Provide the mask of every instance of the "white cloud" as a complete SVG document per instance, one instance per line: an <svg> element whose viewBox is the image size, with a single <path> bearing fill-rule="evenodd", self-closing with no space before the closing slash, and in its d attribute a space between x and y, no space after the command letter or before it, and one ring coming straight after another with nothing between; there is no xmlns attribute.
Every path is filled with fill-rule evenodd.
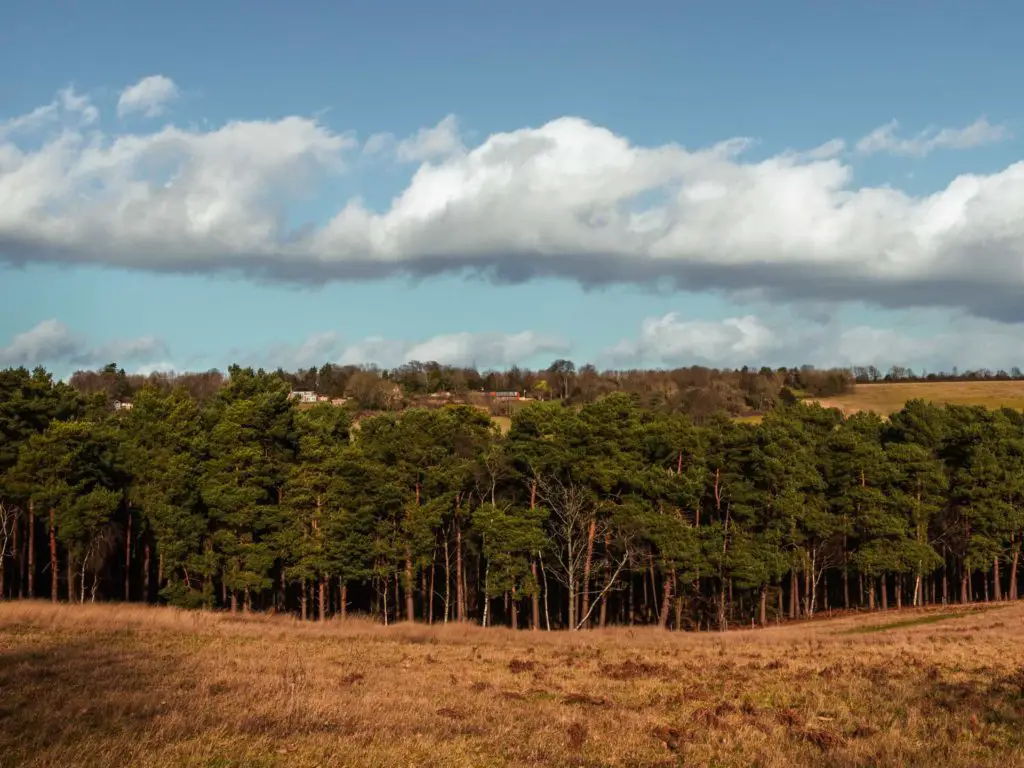
<svg viewBox="0 0 1024 768"><path fill-rule="evenodd" d="M858 141L855 149L862 154L871 154L883 152L899 155L923 157L937 149L965 149L1000 141L1010 136L1005 126L991 124L983 117L962 128L927 129L908 139L902 139L895 135L899 124L895 119L879 127Z"/></svg>
<svg viewBox="0 0 1024 768"><path fill-rule="evenodd" d="M421 129L411 136L398 142L392 133L379 133L371 135L363 145L363 154L374 155L387 152L392 153L396 159L402 162L420 162L445 158L465 150L459 130L457 118L453 115L448 115L435 126Z"/></svg>
<svg viewBox="0 0 1024 768"><path fill-rule="evenodd" d="M90 345L86 339L72 332L66 325L55 319L49 319L41 322L28 331L15 335L8 345L0 347L0 367L71 366L93 367L115 362L119 364L135 362L143 363L155 360L168 352L164 341L151 336L119 340L97 345Z"/></svg>
<svg viewBox="0 0 1024 768"><path fill-rule="evenodd" d="M477 146L463 148L453 119L404 140L404 156L427 158L385 210L371 210L360 198L330 201L338 212L323 226L293 229L295 203L308 200L325 174L343 172L350 152L359 150L354 138L303 116L269 121L238 121L207 130L166 127L154 132L112 136L70 127L38 147L0 138L0 258L10 261L89 262L156 271L241 273L251 278L305 283L469 271L501 283L560 276L587 285L666 282L678 289L741 292L775 300L865 301L884 306L945 306L1001 319L1024 319L1024 215L1024 161L994 173L962 175L931 194L915 196L890 186L859 187L836 139L805 152L789 151L759 160L745 160L749 139L730 139L696 151L674 144L642 147L574 116L490 136ZM943 131L924 140L934 146L953 146L968 140ZM377 138L377 152L389 145Z"/></svg>
<svg viewBox="0 0 1024 768"><path fill-rule="evenodd" d="M557 356L568 352L568 344L557 336L529 331L516 333L475 333L465 332L439 335L420 341L413 341L371 337L345 344L340 334L329 332L314 335L297 345L276 345L264 353L244 355L251 363L274 368L280 366L289 370L319 366L327 362L343 365L362 365L375 364L384 368L394 368L411 361L436 362L445 365L475 365L479 367L505 367L526 362L539 356Z"/></svg>
<svg viewBox="0 0 1024 768"><path fill-rule="evenodd" d="M178 97L179 93L177 86L171 79L162 75L152 75L144 78L123 90L117 103L117 112L119 117L138 112L142 113L146 117L152 117L159 116L163 111L167 103Z"/></svg>
<svg viewBox="0 0 1024 768"><path fill-rule="evenodd" d="M650 365L670 367L692 365L735 368L742 367L813 365L824 368L874 365L885 371L893 365L904 365L919 371L951 370L955 365L962 369L1005 369L1024 364L1019 341L1019 329L1012 325L970 317L947 317L944 325L924 316L899 318L889 325L845 324L835 317L815 324L805 316L780 316L771 320L753 315L716 320L684 319L676 312L644 320L637 338L623 341L605 351L604 361L611 366L635 366Z"/></svg>

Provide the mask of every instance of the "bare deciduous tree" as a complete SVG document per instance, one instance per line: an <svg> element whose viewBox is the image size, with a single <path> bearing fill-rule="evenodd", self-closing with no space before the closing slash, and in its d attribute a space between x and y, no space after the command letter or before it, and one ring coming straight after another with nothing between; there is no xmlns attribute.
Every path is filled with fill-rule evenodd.
<svg viewBox="0 0 1024 768"><path fill-rule="evenodd" d="M583 610L579 610L580 598L589 598L590 585L587 572L594 539L603 540L612 532L609 522L599 516L601 503L597 501L586 487L569 479L565 481L555 476L536 475L536 496L550 511L553 565L552 574L567 589L569 626L574 631L584 627L600 598L610 590L630 559L632 550L628 541L623 541L623 555L618 559L612 574L594 600L584 599Z"/></svg>
<svg viewBox="0 0 1024 768"><path fill-rule="evenodd" d="M4 599L4 589L5 559L14 555L12 544L14 538L16 526L21 513L20 508L0 502L0 600Z"/></svg>

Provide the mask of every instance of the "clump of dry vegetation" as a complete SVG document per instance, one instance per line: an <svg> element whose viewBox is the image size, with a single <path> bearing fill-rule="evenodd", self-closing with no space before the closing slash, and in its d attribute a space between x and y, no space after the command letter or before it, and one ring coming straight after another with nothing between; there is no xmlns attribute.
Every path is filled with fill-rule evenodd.
<svg viewBox="0 0 1024 768"><path fill-rule="evenodd" d="M703 634L624 629L575 633L518 632L462 626L375 625L356 620L301 624L286 618L112 606L65 606L20 601L0 606L0 765L266 766L363 765L501 766L816 765L1024 765L1024 605L1016 603L958 612L930 622L898 623L926 612L863 616L801 626ZM870 632L850 632L862 626L882 627Z"/></svg>

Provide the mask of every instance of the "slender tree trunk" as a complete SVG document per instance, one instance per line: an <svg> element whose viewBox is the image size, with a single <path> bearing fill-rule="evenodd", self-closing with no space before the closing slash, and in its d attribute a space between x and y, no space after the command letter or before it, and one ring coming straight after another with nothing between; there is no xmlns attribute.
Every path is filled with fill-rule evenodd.
<svg viewBox="0 0 1024 768"><path fill-rule="evenodd" d="M149 603L152 599L150 588L151 552L150 546L147 542L144 546L143 581L144 602ZM159 561L161 565L158 570L162 572L162 562L163 554L161 553L159 557ZM158 591L162 587L158 576Z"/></svg>
<svg viewBox="0 0 1024 768"><path fill-rule="evenodd" d="M518 600L515 587L513 587L511 594L510 612L511 614L511 626L512 630L518 630Z"/></svg>
<svg viewBox="0 0 1024 768"><path fill-rule="evenodd" d="M304 623L308 618L308 598L307 583L306 579L302 579L301 584L300 611L301 619Z"/></svg>
<svg viewBox="0 0 1024 768"><path fill-rule="evenodd" d="M868 606L870 611L874 611L876 607L875 582L871 579L868 586L869 590L868 595Z"/></svg>
<svg viewBox="0 0 1024 768"><path fill-rule="evenodd" d="M429 610L428 605L429 597L427 576L427 572L425 568L420 568L421 607L421 616L429 625Z"/></svg>
<svg viewBox="0 0 1024 768"><path fill-rule="evenodd" d="M51 582L51 598L52 602L58 602L59 577L58 573L57 554L56 532L55 523L55 510L51 509L49 512L49 539Z"/></svg>
<svg viewBox="0 0 1024 768"><path fill-rule="evenodd" d="M887 575L883 574L880 580L882 610L884 611L888 610L888 590Z"/></svg>
<svg viewBox="0 0 1024 768"><path fill-rule="evenodd" d="M34 583L35 573L35 526L34 504L31 500L29 503L28 527L27 570L27 587L28 597L31 599L35 597Z"/></svg>
<svg viewBox="0 0 1024 768"><path fill-rule="evenodd" d="M997 555L993 560L993 596L995 601L1002 601L1001 586L1001 578L999 560Z"/></svg>
<svg viewBox="0 0 1024 768"><path fill-rule="evenodd" d="M434 622L434 599L435 593L436 561L436 546L435 548L435 552L432 558L430 573L430 578L428 604L428 624L432 625Z"/></svg>
<svg viewBox="0 0 1024 768"><path fill-rule="evenodd" d="M897 573L895 579L896 604L897 610L902 609L903 575L901 573Z"/></svg>
<svg viewBox="0 0 1024 768"><path fill-rule="evenodd" d="M321 575L319 582L318 605L318 618L322 623L326 618L327 582L327 575Z"/></svg>
<svg viewBox="0 0 1024 768"><path fill-rule="evenodd" d="M339 606L341 618L343 620L347 619L347 583L342 579L339 589Z"/></svg>
<svg viewBox="0 0 1024 768"><path fill-rule="evenodd" d="M411 551L407 548L405 563L406 617L407 621L412 622L415 620L414 609L414 579L412 558Z"/></svg>
<svg viewBox="0 0 1024 768"><path fill-rule="evenodd" d="M762 585L760 589L759 612L759 622L762 627L767 626L767 585Z"/></svg>
<svg viewBox="0 0 1024 768"><path fill-rule="evenodd" d="M863 607L865 603L865 594L864 581L863 574L859 573L858 575L859 595L859 606Z"/></svg>
<svg viewBox="0 0 1024 768"><path fill-rule="evenodd" d="M66 568L67 588L68 602L73 603L75 599L76 591L74 573L74 565L73 558L70 551L67 553Z"/></svg>
<svg viewBox="0 0 1024 768"><path fill-rule="evenodd" d="M573 620L577 624L581 622L588 612L590 600L590 579L594 546L596 531L596 517L591 517L588 529L587 538L587 547L584 568L582 588L582 600L579 617L574 617Z"/></svg>
<svg viewBox="0 0 1024 768"><path fill-rule="evenodd" d="M546 577L546 571L541 553L538 551L538 560L540 564L543 585L544 599L544 605L545 625L546 631L551 631L548 594L548 583Z"/></svg>
<svg viewBox="0 0 1024 768"><path fill-rule="evenodd" d="M969 603L968 584L968 574L966 568L963 568L961 572L961 586L960 593L961 591L960 602L964 604Z"/></svg>
<svg viewBox="0 0 1024 768"><path fill-rule="evenodd" d="M456 524L456 599L457 621L462 622L465 618L465 598L464 591L461 529L457 519Z"/></svg>
<svg viewBox="0 0 1024 768"><path fill-rule="evenodd" d="M799 611L799 584L797 572L794 567L790 573L790 590L789 613L791 619L797 619Z"/></svg>
<svg viewBox="0 0 1024 768"><path fill-rule="evenodd" d="M124 598L127 603L130 599L130 578L131 556L132 516L130 508L127 511L126 533L125 540L125 563L124 586Z"/></svg>
<svg viewBox="0 0 1024 768"><path fill-rule="evenodd" d="M850 606L849 570L848 565L844 564L842 576L843 588L843 606L845 610L849 610Z"/></svg>
<svg viewBox="0 0 1024 768"><path fill-rule="evenodd" d="M1011 562L1009 593L1008 599L1013 600L1018 600L1018 575L1020 547L1019 542L1015 542L1013 548Z"/></svg>
<svg viewBox="0 0 1024 768"><path fill-rule="evenodd" d="M674 619L674 630L679 632L682 628L683 598L677 594L674 603L675 612Z"/></svg>
<svg viewBox="0 0 1024 768"><path fill-rule="evenodd" d="M451 558L449 548L448 535L446 532L444 545L445 559L445 583L444 606L444 616L443 623L447 625L450 615L451 570Z"/></svg>
<svg viewBox="0 0 1024 768"><path fill-rule="evenodd" d="M244 592L244 612L248 614L252 611L252 602L251 591L249 587L245 587Z"/></svg>
<svg viewBox="0 0 1024 768"><path fill-rule="evenodd" d="M659 615L659 628L664 629L667 627L668 615L671 604L671 600L674 580L670 572L664 580L663 589L663 597L661 609Z"/></svg>
<svg viewBox="0 0 1024 768"><path fill-rule="evenodd" d="M537 631L540 629L540 613L539 590L539 584L537 578L537 565L535 560L531 564L531 569L533 580L535 587L531 596L531 631Z"/></svg>

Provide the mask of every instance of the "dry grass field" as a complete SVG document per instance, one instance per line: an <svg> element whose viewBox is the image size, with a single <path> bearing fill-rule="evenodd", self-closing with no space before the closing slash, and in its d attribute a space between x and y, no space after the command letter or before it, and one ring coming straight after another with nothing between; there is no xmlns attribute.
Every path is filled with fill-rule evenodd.
<svg viewBox="0 0 1024 768"><path fill-rule="evenodd" d="M467 627L379 626L357 621L302 624L289 618L182 612L173 609L111 606L54 606L39 602L0 604L0 764L14 766L563 766L1024 765L1024 602L971 610L904 611L728 633L676 634L652 629L550 634Z"/></svg>
<svg viewBox="0 0 1024 768"><path fill-rule="evenodd" d="M858 385L852 393L832 398L818 400L824 407L836 407L848 414L860 411L872 411L886 416L901 409L908 400L919 398L941 404L979 405L994 409L1004 407L1024 410L1024 381L961 381L957 382L927 382L887 383Z"/></svg>

